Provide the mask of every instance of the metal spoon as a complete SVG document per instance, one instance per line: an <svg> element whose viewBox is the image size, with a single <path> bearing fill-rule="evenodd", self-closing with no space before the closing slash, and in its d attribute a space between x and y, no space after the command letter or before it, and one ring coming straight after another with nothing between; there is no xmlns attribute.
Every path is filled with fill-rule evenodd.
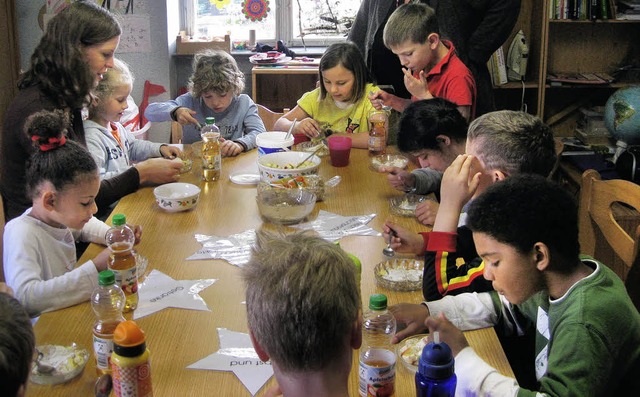
<svg viewBox="0 0 640 397"><path fill-rule="evenodd" d="M52 373L55 369L56 368L50 365L41 363L40 359L41 360L43 356L43 353L36 349L37 355L35 362L38 373L43 374L48 374Z"/></svg>
<svg viewBox="0 0 640 397"><path fill-rule="evenodd" d="M98 379L95 384L94 388L95 396L98 397L108 397L113 389L113 385L112 378L110 374L102 374Z"/></svg>
<svg viewBox="0 0 640 397"><path fill-rule="evenodd" d="M297 117L296 119L295 117L286 135L285 136L285 140L289 139L291 137L292 133L292 131L297 121Z"/></svg>
<svg viewBox="0 0 640 397"><path fill-rule="evenodd" d="M324 148L321 146L320 146L309 155L306 157L304 159L294 166L294 170L298 168L304 163L310 159L317 153Z"/></svg>
<svg viewBox="0 0 640 397"><path fill-rule="evenodd" d="M393 257L395 254L394 250L391 247L392 239L396 234L394 230L391 230L389 234L388 245L383 250L383 254L388 257Z"/></svg>

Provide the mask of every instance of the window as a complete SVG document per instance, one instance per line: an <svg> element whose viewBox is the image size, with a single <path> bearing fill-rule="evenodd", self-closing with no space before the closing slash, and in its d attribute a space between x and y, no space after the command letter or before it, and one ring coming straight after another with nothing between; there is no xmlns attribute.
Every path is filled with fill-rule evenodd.
<svg viewBox="0 0 640 397"><path fill-rule="evenodd" d="M256 2L257 6L261 0L182 0L185 5L182 10L193 10L193 16L184 18L186 25L185 29L197 37L209 37L230 34L232 41L249 40L249 29L256 30L256 40L272 43L277 40L282 39L289 45L299 46L304 44L314 46L325 45L345 39L360 5L360 0L269 0L269 10L262 19L253 21L247 18L243 12L243 1Z"/></svg>

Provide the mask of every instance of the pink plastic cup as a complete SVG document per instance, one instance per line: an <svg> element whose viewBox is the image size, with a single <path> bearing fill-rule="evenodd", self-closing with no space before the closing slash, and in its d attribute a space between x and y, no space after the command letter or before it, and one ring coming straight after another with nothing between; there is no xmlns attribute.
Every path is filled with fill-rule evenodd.
<svg viewBox="0 0 640 397"><path fill-rule="evenodd" d="M349 159L352 142L351 137L338 136L328 137L327 143L328 142L329 151L331 163L334 167L343 167L349 165Z"/></svg>

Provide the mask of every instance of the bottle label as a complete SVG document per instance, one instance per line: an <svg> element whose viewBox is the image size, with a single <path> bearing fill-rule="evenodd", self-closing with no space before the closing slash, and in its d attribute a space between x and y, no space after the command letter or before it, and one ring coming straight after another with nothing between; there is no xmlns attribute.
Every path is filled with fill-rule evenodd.
<svg viewBox="0 0 640 397"><path fill-rule="evenodd" d="M137 269L135 265L131 268L122 270L117 270L111 269L114 271L116 282L127 296L133 294L137 293L138 287Z"/></svg>
<svg viewBox="0 0 640 397"><path fill-rule="evenodd" d="M394 395L395 383L395 356L393 352L386 350L380 350L374 349L366 360L360 362L359 371L359 391L361 396L366 397L388 397Z"/></svg>
<svg viewBox="0 0 640 397"><path fill-rule="evenodd" d="M103 338L99 337L94 334L93 337L93 346L96 358L96 366L98 370L103 371L109 371L110 367L110 362L111 354L113 350L113 338Z"/></svg>
<svg viewBox="0 0 640 397"><path fill-rule="evenodd" d="M368 145L369 151L375 152L379 152L384 150L385 148L385 140L384 136L370 136L368 140Z"/></svg>
<svg viewBox="0 0 640 397"><path fill-rule="evenodd" d="M121 367L117 365L112 365L112 377L115 395L118 397L144 397L153 395L151 378L150 365L148 361L146 361L138 365L129 367Z"/></svg>

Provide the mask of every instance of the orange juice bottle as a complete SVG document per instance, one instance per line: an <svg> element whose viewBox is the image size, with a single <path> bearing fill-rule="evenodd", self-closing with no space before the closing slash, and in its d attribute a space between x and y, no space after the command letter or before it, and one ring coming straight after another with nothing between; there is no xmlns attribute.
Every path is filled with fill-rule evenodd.
<svg viewBox="0 0 640 397"><path fill-rule="evenodd" d="M122 214L115 214L112 219L113 227L109 229L106 235L106 239L111 252L108 264L108 268L114 272L116 281L123 291L126 298L124 312L128 312L132 311L137 307L138 301L138 283L136 261L133 252L133 248L135 241L135 236L133 230L126 225L126 217Z"/></svg>
<svg viewBox="0 0 640 397"><path fill-rule="evenodd" d="M128 320L120 323L116 328L114 334L114 348L111 359L111 364L113 384L113 389L116 397L127 397L131 396L142 397L153 397L151 371L149 356L150 354L146 346L146 338L144 333L133 320Z"/></svg>

